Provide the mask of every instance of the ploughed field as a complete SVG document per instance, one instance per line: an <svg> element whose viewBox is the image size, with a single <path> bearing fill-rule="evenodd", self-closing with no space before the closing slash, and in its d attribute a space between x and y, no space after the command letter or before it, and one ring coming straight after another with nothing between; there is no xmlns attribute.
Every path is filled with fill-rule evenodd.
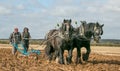
<svg viewBox="0 0 120 71"><path fill-rule="evenodd" d="M59 64L54 61L50 62L47 61L45 56L43 48L42 47L44 46L33 45L29 46L37 49L40 49L41 50L41 54L40 55L32 54L28 56L24 56L20 54L22 53L17 52L16 55L12 55L11 52L11 46L7 45L4 45L0 44L0 71L120 71L120 47L112 47L96 46L91 46L91 52L88 62L86 62L82 64L77 64L77 66L74 62L75 62L76 53L76 49L73 51L73 63L68 65L67 64L63 65ZM64 55L65 59L67 55L67 51L65 51ZM84 47L82 50L82 53L86 52L85 51Z"/></svg>

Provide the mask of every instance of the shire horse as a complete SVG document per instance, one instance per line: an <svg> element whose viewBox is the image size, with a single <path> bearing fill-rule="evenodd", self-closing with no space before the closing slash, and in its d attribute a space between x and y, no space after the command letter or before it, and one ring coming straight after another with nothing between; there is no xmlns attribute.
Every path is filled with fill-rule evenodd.
<svg viewBox="0 0 120 71"><path fill-rule="evenodd" d="M69 54L70 58L69 56L67 60L70 64L71 62L72 56L72 52L75 47L77 48L77 51L76 64L78 63L82 63L82 61L87 61L89 57L89 55L91 51L90 46L91 39L93 36L94 40L94 41L99 42L100 39L102 34L103 34L103 28L102 28L104 25L105 24L101 25L97 22L95 23L88 23L87 25L86 21L81 21L82 24L77 28L75 30L74 34L71 39L72 39L73 44L72 42L72 44L71 53L69 53L70 55ZM87 51L85 52L87 53L83 54L82 58L81 55L81 48L84 47L85 47Z"/></svg>
<svg viewBox="0 0 120 71"><path fill-rule="evenodd" d="M63 56L64 50L68 50L68 53L72 53L70 52L72 45L71 43L73 42L71 40L73 28L71 24L71 18L70 20L66 20L64 19L62 24L60 28L59 29L55 29L51 30L50 31L47 35L46 37L47 43L46 47L45 48L45 52L47 56L49 61L51 61L53 57L55 59L57 56L58 58L59 61L57 61L61 64L64 64L64 57ZM55 55L54 57L52 56Z"/></svg>

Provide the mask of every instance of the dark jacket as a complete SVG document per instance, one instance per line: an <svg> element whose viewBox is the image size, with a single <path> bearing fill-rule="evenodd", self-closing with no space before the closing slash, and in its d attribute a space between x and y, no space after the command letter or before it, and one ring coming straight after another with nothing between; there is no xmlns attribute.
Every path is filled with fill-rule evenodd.
<svg viewBox="0 0 120 71"><path fill-rule="evenodd" d="M28 33L23 32L22 35L22 40L29 40L29 38L31 38L29 31Z"/></svg>
<svg viewBox="0 0 120 71"><path fill-rule="evenodd" d="M10 34L10 38L9 39L11 43L20 43L21 41L21 33L20 32L14 33L14 32Z"/></svg>

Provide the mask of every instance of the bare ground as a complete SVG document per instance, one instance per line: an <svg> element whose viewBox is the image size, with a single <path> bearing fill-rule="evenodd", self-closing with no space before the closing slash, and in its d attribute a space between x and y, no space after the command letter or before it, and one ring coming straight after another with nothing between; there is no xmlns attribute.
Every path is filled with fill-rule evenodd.
<svg viewBox="0 0 120 71"><path fill-rule="evenodd" d="M4 44L0 44L0 71L120 71L120 47L106 47L100 46L102 47L98 46L91 46L91 51L92 49L88 62L81 64L77 64L77 66L74 62L76 54L76 50L75 49L73 55L74 55L73 59L73 63L69 65L63 65L55 63L55 61L53 61L50 63L48 63L45 57L44 50L43 51L44 47L45 46L35 45L31 45L29 46L36 49L40 49L41 50L41 54L39 55L32 54L29 56L21 56L21 55L18 51L16 55L12 55L11 52L11 46L9 45ZM67 52L65 52L64 56L68 55L67 54ZM85 50L83 47L82 52L86 51Z"/></svg>

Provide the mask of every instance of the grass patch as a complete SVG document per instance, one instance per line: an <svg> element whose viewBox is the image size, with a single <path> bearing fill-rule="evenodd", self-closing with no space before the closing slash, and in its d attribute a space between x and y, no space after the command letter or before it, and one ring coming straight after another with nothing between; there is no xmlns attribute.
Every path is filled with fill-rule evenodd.
<svg viewBox="0 0 120 71"><path fill-rule="evenodd" d="M91 46L109 46L120 47L120 41L116 40L118 41L112 40L106 40L108 41L104 40L103 42L103 40L99 43L91 43ZM44 40L42 39L31 39L30 42L30 44L40 44L44 42ZM0 44L9 44L9 40L7 39L0 39Z"/></svg>
<svg viewBox="0 0 120 71"><path fill-rule="evenodd" d="M0 42L0 44L9 44L9 40L1 39Z"/></svg>
<svg viewBox="0 0 120 71"><path fill-rule="evenodd" d="M30 42L30 44L40 44L45 40L41 39L32 39L28 42ZM0 39L0 44L9 44L9 40L7 39Z"/></svg>

